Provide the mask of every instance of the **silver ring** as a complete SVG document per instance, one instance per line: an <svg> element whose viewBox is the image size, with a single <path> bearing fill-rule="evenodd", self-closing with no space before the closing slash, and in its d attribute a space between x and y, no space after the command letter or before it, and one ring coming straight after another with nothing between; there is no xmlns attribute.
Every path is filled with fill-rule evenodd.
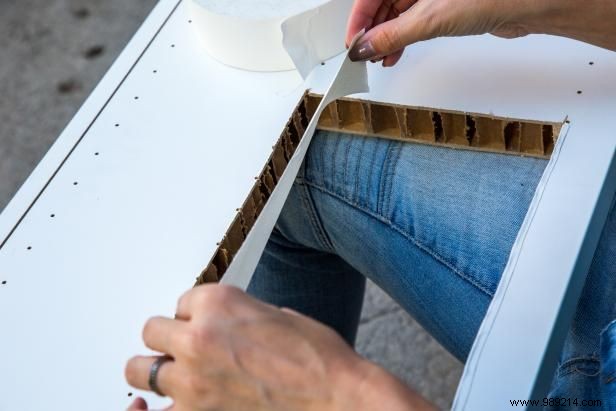
<svg viewBox="0 0 616 411"><path fill-rule="evenodd" d="M150 388L153 392L162 397L166 396L160 391L157 383L157 379L159 371L163 364L169 361L173 361L173 358L169 356L161 356L156 359L152 365L150 369L149 377L148 382Z"/></svg>

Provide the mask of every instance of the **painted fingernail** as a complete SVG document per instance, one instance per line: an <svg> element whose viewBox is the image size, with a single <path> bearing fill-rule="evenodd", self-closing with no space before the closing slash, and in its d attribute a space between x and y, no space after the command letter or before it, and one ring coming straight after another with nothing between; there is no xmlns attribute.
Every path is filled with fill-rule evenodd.
<svg viewBox="0 0 616 411"><path fill-rule="evenodd" d="M377 54L371 42L369 40L367 41L361 42L357 44L353 47L349 53L349 57L351 61L363 61L372 60L376 58Z"/></svg>

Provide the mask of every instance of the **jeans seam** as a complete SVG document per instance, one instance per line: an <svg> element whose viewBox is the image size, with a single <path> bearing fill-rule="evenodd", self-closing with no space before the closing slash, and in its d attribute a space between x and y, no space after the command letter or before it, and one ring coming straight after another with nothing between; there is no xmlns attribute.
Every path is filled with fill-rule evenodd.
<svg viewBox="0 0 616 411"><path fill-rule="evenodd" d="M340 139L336 138L334 143L334 147L331 154L331 158L330 163L331 167L331 171L330 175L331 181L336 181L335 175L336 173L336 167L333 166L336 164L336 158L337 156L340 143Z"/></svg>
<svg viewBox="0 0 616 411"><path fill-rule="evenodd" d="M355 179L354 191L352 196L354 202L358 201L359 195L359 185L360 179L356 177L359 175L360 163L362 162L358 160L356 163L355 171L354 175L356 176ZM366 141L366 137L362 139L361 152L363 153Z"/></svg>
<svg viewBox="0 0 616 411"><path fill-rule="evenodd" d="M439 254L420 242L414 237L396 225L389 219L382 215L380 215L333 192L310 181L303 181L306 185L311 187L344 202L357 209L365 213L369 216L387 225L406 238L414 244L418 248L425 252L465 281L469 283L490 297L493 297L493 293L481 284L455 267Z"/></svg>
<svg viewBox="0 0 616 411"><path fill-rule="evenodd" d="M372 182L374 171L374 166L376 161L377 151L379 150L372 150L372 155L370 161L370 163L368 169L369 174L368 177L366 189L366 199L370 198L370 194L372 191ZM359 202L361 196L358 192L357 201ZM378 206L378 201L379 199L377 197L377 208ZM359 179L356 174L356 178L359 182ZM369 205L371 204L367 204L365 205Z"/></svg>
<svg viewBox="0 0 616 411"><path fill-rule="evenodd" d="M345 144L344 158L343 171L343 178L342 180L346 191L347 183L347 171L349 156L350 149L351 145L349 144Z"/></svg>
<svg viewBox="0 0 616 411"><path fill-rule="evenodd" d="M317 215L314 204L307 186L307 183L304 179L303 184L299 184L299 195L309 218L310 224L317 240L324 249L329 251L333 251L333 246L323 227L322 223Z"/></svg>
<svg viewBox="0 0 616 411"><path fill-rule="evenodd" d="M581 370L577 366L577 364L587 364L591 363L599 367L600 365L600 358L595 355L589 356L580 356L571 358L560 365L558 369L558 376L563 377L572 374L579 374L591 377L599 375L600 371L599 368L596 372L591 374Z"/></svg>
<svg viewBox="0 0 616 411"><path fill-rule="evenodd" d="M376 212L382 215L385 215L384 208L387 199L385 193L387 188L390 165L391 161L392 151L394 144L390 142L388 142L384 161L379 180L379 189L377 201L376 206Z"/></svg>
<svg viewBox="0 0 616 411"><path fill-rule="evenodd" d="M385 202L383 206L383 215L391 215L391 202L394 183L394 177L397 166L401 156L402 150L402 143L394 143L395 154L391 161L387 176L386 177L388 181L387 191L386 198Z"/></svg>

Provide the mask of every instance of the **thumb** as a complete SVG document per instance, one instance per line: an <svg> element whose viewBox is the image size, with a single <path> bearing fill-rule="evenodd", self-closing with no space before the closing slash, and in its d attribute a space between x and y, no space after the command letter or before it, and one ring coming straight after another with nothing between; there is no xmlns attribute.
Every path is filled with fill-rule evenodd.
<svg viewBox="0 0 616 411"><path fill-rule="evenodd" d="M349 56L352 61L358 61L377 60L401 51L407 45L432 37L428 34L427 25L417 21L417 18L413 12L413 8L406 13L403 13L398 17L378 25L373 28L361 37L353 48L349 51Z"/></svg>

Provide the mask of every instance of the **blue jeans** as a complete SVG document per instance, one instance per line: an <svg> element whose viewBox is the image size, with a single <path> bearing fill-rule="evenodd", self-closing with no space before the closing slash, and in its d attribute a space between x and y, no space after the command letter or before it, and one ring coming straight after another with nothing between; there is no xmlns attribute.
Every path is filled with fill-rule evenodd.
<svg viewBox="0 0 616 411"><path fill-rule="evenodd" d="M503 272L511 249L546 164L546 160L460 150L325 132L319 132L315 138L249 288L250 293L272 304L294 308L334 328L352 345L356 335L367 277L388 293L446 348L460 360L465 360ZM588 277L553 386L551 395L590 400L616 398L616 324L606 328L616 315L616 213L612 209Z"/></svg>

